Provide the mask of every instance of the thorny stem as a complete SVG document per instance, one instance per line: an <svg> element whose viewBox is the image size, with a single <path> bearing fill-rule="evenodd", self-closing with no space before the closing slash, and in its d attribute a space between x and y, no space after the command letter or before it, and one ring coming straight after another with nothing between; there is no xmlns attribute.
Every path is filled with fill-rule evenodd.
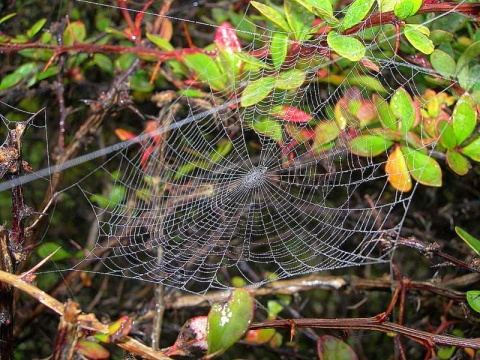
<svg viewBox="0 0 480 360"><path fill-rule="evenodd" d="M268 328L278 328L291 329L292 325L296 328L332 329L341 330L371 330L398 335L402 335L423 345L434 346L432 345L453 346L464 348L480 349L480 338L475 338L469 339L443 335L434 334L386 321L380 322L377 317L370 317L368 318L330 319L291 319L273 320L251 325L249 329L254 330Z"/></svg>

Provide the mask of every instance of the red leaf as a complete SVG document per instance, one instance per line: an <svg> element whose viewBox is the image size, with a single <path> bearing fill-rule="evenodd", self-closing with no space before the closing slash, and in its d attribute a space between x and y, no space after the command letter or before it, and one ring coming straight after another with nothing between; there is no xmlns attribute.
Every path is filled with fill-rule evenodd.
<svg viewBox="0 0 480 360"><path fill-rule="evenodd" d="M115 129L115 133L120 140L125 141L133 139L137 137L138 136L126 130L120 128L116 128L118 129Z"/></svg>
<svg viewBox="0 0 480 360"><path fill-rule="evenodd" d="M152 139L158 147L161 141L161 136L157 122L153 121L148 121L146 124L145 130L144 133L146 134L150 134L152 135Z"/></svg>
<svg viewBox="0 0 480 360"><path fill-rule="evenodd" d="M282 106L280 110L276 112L270 114L270 115L279 119L291 122L300 123L306 123L312 120L313 118L311 115L297 108L288 106Z"/></svg>
<svg viewBox="0 0 480 360"><path fill-rule="evenodd" d="M151 155L155 148L154 146L150 146L146 148L142 155L141 162L141 166L144 167L145 167L146 163Z"/></svg>
<svg viewBox="0 0 480 360"><path fill-rule="evenodd" d="M241 45L238 36L237 36L234 28L227 22L223 22L218 28L215 33L214 41L220 49L225 50L229 52L241 51Z"/></svg>

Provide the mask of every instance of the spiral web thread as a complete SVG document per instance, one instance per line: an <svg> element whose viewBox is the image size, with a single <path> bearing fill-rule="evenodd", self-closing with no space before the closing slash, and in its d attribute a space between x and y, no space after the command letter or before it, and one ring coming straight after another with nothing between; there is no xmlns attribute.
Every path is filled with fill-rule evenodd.
<svg viewBox="0 0 480 360"><path fill-rule="evenodd" d="M303 130L315 130L315 124L293 124L280 119L282 142L272 139L271 129L254 130L253 124L255 118L268 115L272 108L287 103L309 109L315 120L329 119L326 106L333 106L343 98L349 99L372 92L362 85L362 76L370 76L383 85L389 96L402 85L413 95L421 95L415 85L415 78L430 71L389 56L393 49L388 47L395 35L378 30L373 41L366 38L367 58L379 66L379 71L375 72L359 64L353 65L345 78L336 85L310 81L319 71L327 70L325 80L329 80L334 68L340 64L341 58L329 59L327 55L303 65L308 80L294 92L275 88L261 106L240 107L240 97L230 97L250 82L265 76L265 69L250 72L239 84L231 78L226 92L212 91L206 83L200 88L206 93L203 98L157 95L156 100L159 106L157 130L143 136L142 140L116 153L97 170L110 174L115 187L126 189L124 201L102 208L91 202L99 224L100 234L92 252L84 261L92 262L91 271L157 283L199 293L215 288L229 288L233 276L241 276L248 285L325 270L387 261L392 252L381 247L382 238L398 236L402 221L414 192L404 193L395 190L388 183L385 171L386 155L372 159L351 154L347 149L347 137L340 135L331 149L323 151L312 151L311 141L298 142L294 138ZM255 32L244 34L238 29L236 34L252 36L254 41L242 41L244 52L268 53L272 31L257 24L249 23ZM87 199L94 195L79 183ZM298 66L298 58L288 60L291 67ZM260 61L270 62L265 55Z"/></svg>

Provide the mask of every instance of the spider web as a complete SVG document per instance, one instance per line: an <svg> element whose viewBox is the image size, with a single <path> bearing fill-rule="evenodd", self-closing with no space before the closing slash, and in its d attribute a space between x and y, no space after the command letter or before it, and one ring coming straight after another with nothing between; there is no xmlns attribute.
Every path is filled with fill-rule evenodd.
<svg viewBox="0 0 480 360"><path fill-rule="evenodd" d="M154 127L116 151L96 170L111 175L112 188L122 192L121 200L102 206L91 200L94 195L81 181L77 184L90 203L97 219L99 234L91 253L81 262L81 268L100 273L147 281L199 293L232 287L232 278L239 277L248 284L260 284L273 280L320 271L389 261L394 247L384 248L385 238L393 239L399 235L403 219L414 192L399 192L389 185L385 168L388 153L374 158L357 156L348 151L348 140L360 134L358 128L350 125L326 148L314 149L311 138L303 134L314 134L319 122L334 119L333 108L338 103L348 114L347 103L371 97L373 82L384 90L386 99L402 86L413 95L421 95L415 84L416 77L428 70L391 55L395 44L395 31L388 32L379 27L373 34L365 31L364 42L367 46L366 58L379 67L346 61L340 57L331 57L327 51L316 51L316 55L306 60L298 55L288 58L288 68L302 68L307 76L302 84L292 90L287 87L296 78L277 79L270 95L254 106L242 106L242 89L252 82L273 75L269 67L253 67L242 76L230 76L226 89L214 91L218 78L205 79L201 71L197 73L199 81L181 93L167 92L156 94L152 99L158 106ZM273 31L244 16L237 25L236 33L242 40L242 53L256 54L258 61L271 65L269 54ZM259 125L259 119L272 118L271 113L285 104L306 110L314 117L309 123L295 123L287 118L293 114L271 120L270 126ZM213 37L214 25L196 22L195 26ZM325 38L305 42L304 47L318 48ZM336 75L338 68L343 68L344 78ZM199 93L200 97L190 96L188 90ZM252 6L246 14L256 13Z"/></svg>

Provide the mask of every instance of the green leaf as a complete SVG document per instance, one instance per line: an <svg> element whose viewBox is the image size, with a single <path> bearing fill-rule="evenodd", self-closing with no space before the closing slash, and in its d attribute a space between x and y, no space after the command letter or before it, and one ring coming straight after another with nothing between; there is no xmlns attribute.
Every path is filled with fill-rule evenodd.
<svg viewBox="0 0 480 360"><path fill-rule="evenodd" d="M350 346L340 339L336 337L329 335L323 335L318 339L317 344L317 350L318 356L320 360L359 360L356 354Z"/></svg>
<svg viewBox="0 0 480 360"><path fill-rule="evenodd" d="M283 135L282 127L280 123L274 119L269 117L263 117L253 120L251 125L252 129L259 134L266 136L278 142L282 141Z"/></svg>
<svg viewBox="0 0 480 360"><path fill-rule="evenodd" d="M470 307L478 313L480 313L480 290L470 290L472 291L467 291L466 296L467 301Z"/></svg>
<svg viewBox="0 0 480 360"><path fill-rule="evenodd" d="M374 93L373 99L375 104L376 104L379 117L381 123L384 128L389 129L394 131L397 130L397 121L387 101Z"/></svg>
<svg viewBox="0 0 480 360"><path fill-rule="evenodd" d="M381 136L373 135L362 135L352 139L349 144L351 153L361 156L372 157L383 154L393 145L393 141L387 140Z"/></svg>
<svg viewBox="0 0 480 360"><path fill-rule="evenodd" d="M394 94L391 99L390 103L390 107L392 112L401 122L401 129L403 134L409 131L413 125L415 120L415 109L412 103L413 102L410 96L403 88L399 88Z"/></svg>
<svg viewBox="0 0 480 360"><path fill-rule="evenodd" d="M275 87L282 90L286 90L295 89L303 85L305 81L305 72L301 70L295 69L291 69L291 70L280 72L275 80Z"/></svg>
<svg viewBox="0 0 480 360"><path fill-rule="evenodd" d="M264 99L269 95L273 88L275 84L275 78L272 76L266 76L249 83L248 84L243 91L242 94L241 106L246 107L254 105L258 103Z"/></svg>
<svg viewBox="0 0 480 360"><path fill-rule="evenodd" d="M28 30L27 29L26 35L30 38L31 38L37 34L40 31L47 21L47 19L43 18L39 20Z"/></svg>
<svg viewBox="0 0 480 360"><path fill-rule="evenodd" d="M213 305L208 315L208 330L207 334L208 354L219 354L223 352L244 336L253 318L254 302L253 296L246 289L234 289L225 303L217 303Z"/></svg>
<svg viewBox="0 0 480 360"><path fill-rule="evenodd" d="M109 74L113 74L114 69L113 64L110 58L104 54L98 53L93 55L93 62L101 69Z"/></svg>
<svg viewBox="0 0 480 360"><path fill-rule="evenodd" d="M334 27L338 26L339 22L333 14L333 8L331 2L328 0L293 0L305 8L311 13L316 15L330 26Z"/></svg>
<svg viewBox="0 0 480 360"><path fill-rule="evenodd" d="M305 39L311 30L315 18L313 14L309 12L306 12L300 7L292 0L284 0L284 7L286 19L289 25L293 32L293 38L300 41Z"/></svg>
<svg viewBox="0 0 480 360"><path fill-rule="evenodd" d="M171 44L171 43L167 41L163 38L161 36L152 34L147 32L146 37L156 46L161 50L169 51L174 50L174 48Z"/></svg>
<svg viewBox="0 0 480 360"><path fill-rule="evenodd" d="M288 38L287 34L275 32L272 38L270 46L270 52L272 60L275 70L279 70L285 60L287 54L288 46Z"/></svg>
<svg viewBox="0 0 480 360"><path fill-rule="evenodd" d="M426 154L406 147L401 147L406 160L408 168L412 177L418 182L425 185L430 186L440 187L442 184L442 175L441 168L437 161Z"/></svg>
<svg viewBox="0 0 480 360"><path fill-rule="evenodd" d="M251 55L241 52L236 52L235 51L234 56L238 58L245 63L251 65L251 67L255 70L263 69L267 69L269 70L273 68L268 64Z"/></svg>
<svg viewBox="0 0 480 360"><path fill-rule="evenodd" d="M287 32L287 33L291 31L291 30L286 20L282 14L275 9L269 6L255 1L251 1L250 4L254 6L261 14L272 22L278 27L283 30Z"/></svg>
<svg viewBox="0 0 480 360"><path fill-rule="evenodd" d="M463 229L457 226L455 226L455 231L460 238L478 255L480 255L480 240L474 237L467 232Z"/></svg>
<svg viewBox="0 0 480 360"><path fill-rule="evenodd" d="M328 143L334 140L338 137L340 133L340 129L338 125L335 121L321 121L316 125L315 130L315 136L314 141L312 147L314 151L319 148Z"/></svg>
<svg viewBox="0 0 480 360"><path fill-rule="evenodd" d="M456 72L459 83L462 88L466 90L470 90L473 87L479 83L478 78L474 77L470 72L472 67L478 64L478 58L480 55L480 40L470 45L463 53L457 61Z"/></svg>
<svg viewBox="0 0 480 360"><path fill-rule="evenodd" d="M211 155L211 160L214 164L219 162L229 154L233 148L233 143L229 140L219 141L218 147Z"/></svg>
<svg viewBox="0 0 480 360"><path fill-rule="evenodd" d="M330 47L339 55L343 57L352 61L358 61L364 57L366 50L364 45L357 39L351 36L345 36L341 35L334 31L330 31L327 37L327 42Z"/></svg>
<svg viewBox="0 0 480 360"><path fill-rule="evenodd" d="M187 67L196 72L200 80L205 83L209 85L212 89L217 90L223 90L227 87L228 79L227 74L219 68L216 62L209 56L203 53L197 53L195 54L185 55L183 60Z"/></svg>
<svg viewBox="0 0 480 360"><path fill-rule="evenodd" d="M50 259L54 261L59 261L67 259L69 259L71 256L67 251L63 249L57 244L53 242L45 242L47 243L42 243L37 249L37 254L43 259L45 258L56 251L56 252Z"/></svg>
<svg viewBox="0 0 480 360"><path fill-rule="evenodd" d="M418 50L425 54L431 54L434 50L434 46L432 41L428 38L429 34L429 30L426 26L408 24L404 26L404 33L408 41Z"/></svg>
<svg viewBox="0 0 480 360"><path fill-rule="evenodd" d="M473 160L479 162L480 162L480 137L478 137L466 146L461 149L460 150L461 153L469 157Z"/></svg>
<svg viewBox="0 0 480 360"><path fill-rule="evenodd" d="M154 87L154 85L150 83L150 79L149 76L145 70L139 70L133 74L130 80L130 85L131 89L136 91L143 92L147 93L153 91Z"/></svg>
<svg viewBox="0 0 480 360"><path fill-rule="evenodd" d="M33 62L29 62L31 63L26 63L20 66L13 72L5 76L2 80L0 84L0 90L8 89L18 84L24 79L35 72L37 68L37 64Z"/></svg>
<svg viewBox="0 0 480 360"><path fill-rule="evenodd" d="M64 31L63 36L63 44L67 46L70 46L74 44L74 42L83 42L86 36L86 29L85 24L81 21L76 21L69 24Z"/></svg>
<svg viewBox="0 0 480 360"><path fill-rule="evenodd" d="M394 9L394 13L399 19L403 20L413 15L415 15L420 8L422 4L422 0L401 0L395 4Z"/></svg>
<svg viewBox="0 0 480 360"><path fill-rule="evenodd" d="M477 121L477 114L474 105L472 97L466 92L457 102L454 109L452 117L453 128L457 142L457 144L461 144L471 135L475 128Z"/></svg>
<svg viewBox="0 0 480 360"><path fill-rule="evenodd" d="M1 18L0 19L0 23L1 25L4 21L5 22L14 17L18 14L16 13L12 13L10 14L9 14Z"/></svg>
<svg viewBox="0 0 480 360"><path fill-rule="evenodd" d="M454 59L448 54L440 50L437 49L433 51L430 57L430 61L433 68L442 76L447 79L451 79L454 78L455 74L456 63Z"/></svg>
<svg viewBox="0 0 480 360"><path fill-rule="evenodd" d="M80 354L89 359L93 360L97 360L108 359L110 355L109 351L101 346L101 345L95 342L88 340L84 339L80 339L77 344L76 349Z"/></svg>
<svg viewBox="0 0 480 360"><path fill-rule="evenodd" d="M446 120L440 120L437 124L437 132L439 135L439 140L442 145L448 149L452 149L456 147L457 143L453 127L451 123L450 123Z"/></svg>
<svg viewBox="0 0 480 360"><path fill-rule="evenodd" d="M461 176L466 175L470 169L471 166L469 162L463 155L458 152L454 150L448 149L446 153L446 159L449 166L455 173Z"/></svg>
<svg viewBox="0 0 480 360"><path fill-rule="evenodd" d="M374 4L375 0L355 0L348 8L347 12L342 22L341 29L342 31L350 28L356 25L365 18L365 17L369 12Z"/></svg>

